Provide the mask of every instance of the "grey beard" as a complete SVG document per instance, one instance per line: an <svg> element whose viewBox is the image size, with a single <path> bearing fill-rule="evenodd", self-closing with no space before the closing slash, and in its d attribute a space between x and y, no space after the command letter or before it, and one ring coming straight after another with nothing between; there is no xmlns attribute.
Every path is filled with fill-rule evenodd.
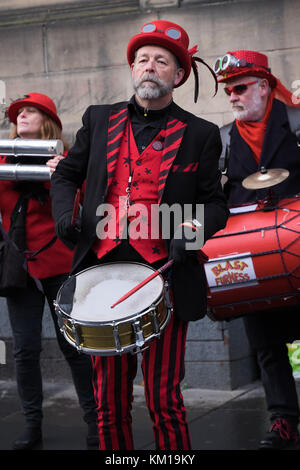
<svg viewBox="0 0 300 470"><path fill-rule="evenodd" d="M236 111L238 110L233 110L233 115L236 120L239 120L243 121L248 120L248 110L244 110Z"/></svg>
<svg viewBox="0 0 300 470"><path fill-rule="evenodd" d="M141 79L134 81L133 79L133 86L134 90L138 95L142 99L156 99L167 95L172 92L173 88L173 83L167 83L163 81L153 74L152 73L148 73L143 75ZM151 80L157 86L153 86L143 83L148 80Z"/></svg>
<svg viewBox="0 0 300 470"><path fill-rule="evenodd" d="M239 110L233 110L233 114L235 119L243 121L256 121L260 118L261 114L262 101L259 95L254 95L253 99L250 105L246 108Z"/></svg>

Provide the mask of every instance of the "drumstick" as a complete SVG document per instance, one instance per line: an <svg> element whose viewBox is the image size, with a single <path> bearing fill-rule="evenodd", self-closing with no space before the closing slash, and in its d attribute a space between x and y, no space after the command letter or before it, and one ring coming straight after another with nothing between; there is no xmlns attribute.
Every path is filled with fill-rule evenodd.
<svg viewBox="0 0 300 470"><path fill-rule="evenodd" d="M138 290L148 283L153 279L166 270L172 265L174 261L173 260L169 260L169 261L156 271L146 278L124 295L116 302L110 307L113 308L117 305L125 300L132 295Z"/></svg>

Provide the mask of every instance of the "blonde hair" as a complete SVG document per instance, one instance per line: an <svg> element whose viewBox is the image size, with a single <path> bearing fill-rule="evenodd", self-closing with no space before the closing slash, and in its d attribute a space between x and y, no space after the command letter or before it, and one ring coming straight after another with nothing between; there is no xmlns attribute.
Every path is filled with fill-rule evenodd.
<svg viewBox="0 0 300 470"><path fill-rule="evenodd" d="M62 140L64 146L64 150L69 150L69 145L62 136L62 131L56 122L49 116L45 113L39 110L43 116L43 122L41 126L40 135L40 139L47 140L55 139L56 140ZM8 138L13 139L18 137L17 129L17 125L15 123Z"/></svg>

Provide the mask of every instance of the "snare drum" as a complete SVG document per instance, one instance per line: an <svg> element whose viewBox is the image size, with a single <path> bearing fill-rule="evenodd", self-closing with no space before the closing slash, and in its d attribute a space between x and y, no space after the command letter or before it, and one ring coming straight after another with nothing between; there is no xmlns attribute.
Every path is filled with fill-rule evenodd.
<svg viewBox="0 0 300 470"><path fill-rule="evenodd" d="M213 320L230 319L253 312L300 304L300 196L281 200L276 207L271 208L264 204L258 204L232 209L225 229L220 231L205 244L204 250L209 259L205 266L208 288L208 298L209 314Z"/></svg>
<svg viewBox="0 0 300 470"><path fill-rule="evenodd" d="M82 352L93 355L107 356L121 354L129 352L136 353L146 348L151 340L158 337L169 321L172 309L168 291L168 285L161 275L157 276L127 299L113 308L110 307L122 296L154 272L154 269L146 265L138 263L125 262L123 263L110 263L91 267L69 278L61 287L54 303L61 330L68 342Z"/></svg>

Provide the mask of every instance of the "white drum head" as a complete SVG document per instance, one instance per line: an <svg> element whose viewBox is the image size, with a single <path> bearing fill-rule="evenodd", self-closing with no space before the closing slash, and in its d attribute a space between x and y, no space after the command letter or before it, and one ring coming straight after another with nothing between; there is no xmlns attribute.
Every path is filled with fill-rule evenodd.
<svg viewBox="0 0 300 470"><path fill-rule="evenodd" d="M76 286L73 301L73 306L70 316L77 320L92 322L104 322L108 321L119 320L146 310L148 308L159 299L163 290L163 280L161 276L157 276L127 299L113 308L110 307L121 297L154 272L153 269L145 265L134 263L112 263L110 264L100 265L86 270L76 275Z"/></svg>

